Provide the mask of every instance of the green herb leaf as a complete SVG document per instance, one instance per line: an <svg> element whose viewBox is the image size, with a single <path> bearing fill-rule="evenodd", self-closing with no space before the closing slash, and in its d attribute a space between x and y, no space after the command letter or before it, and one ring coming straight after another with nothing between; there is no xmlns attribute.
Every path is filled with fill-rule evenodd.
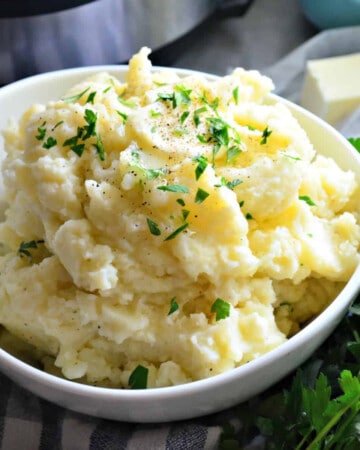
<svg viewBox="0 0 360 450"><path fill-rule="evenodd" d="M202 107L197 109L194 112L193 118L195 126L196 126L197 128L200 123L200 115L205 112L207 112L207 107L205 106Z"/></svg>
<svg viewBox="0 0 360 450"><path fill-rule="evenodd" d="M248 212L247 214L246 212L245 218L248 220L253 220L254 219L252 215Z"/></svg>
<svg viewBox="0 0 360 450"><path fill-rule="evenodd" d="M182 212L182 218L185 222L188 216L189 216L190 212L189 210L183 209Z"/></svg>
<svg viewBox="0 0 360 450"><path fill-rule="evenodd" d="M209 129L210 133L218 144L226 146L229 144L229 126L225 121L218 117L209 117L206 119L210 126Z"/></svg>
<svg viewBox="0 0 360 450"><path fill-rule="evenodd" d="M348 140L355 148L359 153L360 151L360 137L354 138L355 137L350 137Z"/></svg>
<svg viewBox="0 0 360 450"><path fill-rule="evenodd" d="M83 153L85 148L85 144L81 143L82 144L75 144L70 146L70 149L80 157L81 157Z"/></svg>
<svg viewBox="0 0 360 450"><path fill-rule="evenodd" d="M184 135L189 134L189 132L186 128L182 127L178 127L180 126L174 128L174 134L180 136Z"/></svg>
<svg viewBox="0 0 360 450"><path fill-rule="evenodd" d="M58 127L64 123L64 120L61 120L55 124L52 129L53 132L57 127Z"/></svg>
<svg viewBox="0 0 360 450"><path fill-rule="evenodd" d="M216 321L218 321L226 318L230 316L230 303L221 299L222 298L217 298L214 302L211 307L211 312L216 313Z"/></svg>
<svg viewBox="0 0 360 450"><path fill-rule="evenodd" d="M44 121L41 126L37 128L38 133L39 134L35 136L37 140L42 141L45 137L46 133L46 129L45 124L46 126L46 121Z"/></svg>
<svg viewBox="0 0 360 450"><path fill-rule="evenodd" d="M148 368L145 367L141 365L138 365L134 370L129 377L129 378L128 382L131 389L146 389L147 387L148 373Z"/></svg>
<svg viewBox="0 0 360 450"><path fill-rule="evenodd" d="M226 183L226 187L227 187L232 190L233 189L237 186L243 183L242 180L238 179L234 179L234 180L227 182Z"/></svg>
<svg viewBox="0 0 360 450"><path fill-rule="evenodd" d="M164 241L168 241L174 239L176 237L188 227L189 225L186 221L184 224L179 227L172 233L165 238Z"/></svg>
<svg viewBox="0 0 360 450"><path fill-rule="evenodd" d="M260 142L261 145L265 145L266 144L269 137L272 133L272 130L269 130L267 126L263 131L262 136L262 138Z"/></svg>
<svg viewBox="0 0 360 450"><path fill-rule="evenodd" d="M137 106L137 104L136 103L132 101L126 100L123 99L122 96L118 96L118 100L122 105L127 107L131 109L135 109Z"/></svg>
<svg viewBox="0 0 360 450"><path fill-rule="evenodd" d="M155 222L148 218L147 219L147 223L150 231L152 235L158 236L161 235L161 231L158 226Z"/></svg>
<svg viewBox="0 0 360 450"><path fill-rule="evenodd" d="M239 88L238 86L234 88L233 93L232 91L234 101L237 106L238 102L239 98L238 99L239 92Z"/></svg>
<svg viewBox="0 0 360 450"><path fill-rule="evenodd" d="M299 200L305 201L309 206L316 206L316 205L310 197L306 195L302 195L304 196L298 196Z"/></svg>
<svg viewBox="0 0 360 450"><path fill-rule="evenodd" d="M205 92L200 98L201 101L207 105L216 112L217 109L219 104L219 98L215 98L213 101L209 101L207 98Z"/></svg>
<svg viewBox="0 0 360 450"><path fill-rule="evenodd" d="M174 296L170 301L170 308L168 314L169 315L173 314L175 312L179 309L179 306L177 302L176 303L176 299Z"/></svg>
<svg viewBox="0 0 360 450"><path fill-rule="evenodd" d="M195 198L195 203L202 203L209 195L209 193L204 190L200 188L198 188Z"/></svg>
<svg viewBox="0 0 360 450"><path fill-rule="evenodd" d="M201 156L196 157L195 156L194 161L198 163L195 169L195 177L197 181L205 171L208 165L208 161L205 156L201 155Z"/></svg>
<svg viewBox="0 0 360 450"><path fill-rule="evenodd" d="M38 244L43 244L45 240L32 240L30 241L26 241L28 242L22 241L21 243L18 250L18 254L20 257L25 256L29 259L31 263L33 258L30 250L32 249L36 249L38 248Z"/></svg>
<svg viewBox="0 0 360 450"><path fill-rule="evenodd" d="M43 148L48 149L49 149L57 145L57 140L51 136L47 138L47 139L43 144Z"/></svg>
<svg viewBox="0 0 360 450"><path fill-rule="evenodd" d="M122 118L124 123L126 123L126 121L128 117L128 115L118 110L116 110L117 114Z"/></svg>
<svg viewBox="0 0 360 450"><path fill-rule="evenodd" d="M234 159L241 153L242 153L242 150L237 146L232 146L228 148L227 153L227 163L231 162Z"/></svg>
<svg viewBox="0 0 360 450"><path fill-rule="evenodd" d="M187 186L179 184L175 184L171 185L165 185L157 186L157 189L164 191L179 193L189 193L189 189Z"/></svg>
<svg viewBox="0 0 360 450"><path fill-rule="evenodd" d="M89 87L83 91L78 94L65 98L61 99L65 102L68 103L72 103L77 101L91 88Z"/></svg>
<svg viewBox="0 0 360 450"><path fill-rule="evenodd" d="M95 145L96 150L100 160L103 161L105 160L105 151L101 136L98 134L96 134L97 140L96 144Z"/></svg>
<svg viewBox="0 0 360 450"><path fill-rule="evenodd" d="M178 201L176 202L182 206L185 206L185 201L181 198L179 198L175 201Z"/></svg>
<svg viewBox="0 0 360 450"><path fill-rule="evenodd" d="M184 111L181 115L180 120L181 124L185 124L184 123L190 114L190 112L188 111Z"/></svg>
<svg viewBox="0 0 360 450"><path fill-rule="evenodd" d="M97 114L93 111L89 109L86 109L85 112L84 118L87 123L88 124L83 127L85 131L84 137L83 135L81 139L85 140L91 137L96 135L96 131L95 131L97 119Z"/></svg>
<svg viewBox="0 0 360 450"><path fill-rule="evenodd" d="M151 111L150 109L150 113L151 117L157 117L161 115L161 113L152 109Z"/></svg>
<svg viewBox="0 0 360 450"><path fill-rule="evenodd" d="M90 103L93 104L94 102L95 97L97 93L98 92L94 91L89 94L87 100L86 98L86 103Z"/></svg>

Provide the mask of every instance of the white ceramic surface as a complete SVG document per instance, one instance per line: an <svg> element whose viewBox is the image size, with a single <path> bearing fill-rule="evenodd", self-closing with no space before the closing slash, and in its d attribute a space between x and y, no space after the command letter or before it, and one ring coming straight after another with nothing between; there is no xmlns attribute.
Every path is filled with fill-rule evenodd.
<svg viewBox="0 0 360 450"><path fill-rule="evenodd" d="M174 387L142 390L126 390L92 387L61 379L43 372L24 363L0 349L0 370L17 383L36 394L59 405L84 413L100 417L131 422L160 422L178 420L200 416L221 410L246 400L278 381L308 358L311 354L330 334L342 318L349 305L358 292L360 284L360 265L345 288L329 307L309 325L281 346L265 355L241 367L211 378ZM71 69L44 74L19 81L0 89L0 129L4 129L10 117L18 118L27 107L36 102L45 102L62 96L67 89L88 75L96 72L105 70L123 80L127 68L123 66L97 66L87 68ZM280 100L287 104L307 132L311 140L320 153L333 157L343 169L353 169L360 183L360 156L342 136L327 124L303 109L284 100ZM179 75L185 75L192 72L184 70L178 70ZM3 141L0 137L0 155L3 154ZM278 97L270 96L269 102L274 101Z"/></svg>

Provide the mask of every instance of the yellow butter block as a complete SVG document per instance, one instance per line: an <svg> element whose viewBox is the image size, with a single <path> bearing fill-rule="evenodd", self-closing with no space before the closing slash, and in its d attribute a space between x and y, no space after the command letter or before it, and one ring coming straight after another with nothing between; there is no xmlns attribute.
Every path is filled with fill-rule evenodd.
<svg viewBox="0 0 360 450"><path fill-rule="evenodd" d="M301 105L333 125L342 120L358 106L360 106L360 53L308 61L306 71L301 100Z"/></svg>

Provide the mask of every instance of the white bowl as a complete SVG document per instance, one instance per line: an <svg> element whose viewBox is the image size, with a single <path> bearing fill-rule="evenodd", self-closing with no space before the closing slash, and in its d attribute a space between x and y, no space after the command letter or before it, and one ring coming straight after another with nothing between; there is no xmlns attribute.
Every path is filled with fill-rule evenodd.
<svg viewBox="0 0 360 450"><path fill-rule="evenodd" d="M98 417L133 422L163 422L191 418L215 412L246 400L264 390L279 380L306 360L312 353L330 334L344 315L348 307L358 292L360 285L360 265L343 290L328 308L301 331L279 347L245 365L214 377L174 387L140 390L111 389L84 385L62 379L46 373L23 362L0 349L0 370L17 383L41 397L67 408ZM90 74L104 70L123 80L127 70L127 66L96 66L94 67L71 69L53 72L36 76L19 81L0 89L0 129L4 129L10 117L18 118L27 107L36 102L44 102L61 97L66 90ZM280 100L288 106L307 132L316 149L321 153L332 157L344 169L353 169L360 183L360 156L348 142L335 130L323 121L301 108L287 101L271 95L268 101ZM176 70L181 75L188 75L192 71ZM0 139L0 155L3 154L3 141Z"/></svg>

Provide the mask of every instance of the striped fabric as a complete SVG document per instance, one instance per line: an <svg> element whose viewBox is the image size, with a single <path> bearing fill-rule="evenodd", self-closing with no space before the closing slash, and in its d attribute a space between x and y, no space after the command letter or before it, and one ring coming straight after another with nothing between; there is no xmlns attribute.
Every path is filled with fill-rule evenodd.
<svg viewBox="0 0 360 450"><path fill-rule="evenodd" d="M16 385L4 375L0 375L0 450L9 450L130 450L208 450L217 449L220 435L224 424L230 422L239 429L239 422L236 417L237 413L235 408L216 414L198 419L164 424L140 424L126 423L100 419L84 415L64 409L41 399Z"/></svg>

